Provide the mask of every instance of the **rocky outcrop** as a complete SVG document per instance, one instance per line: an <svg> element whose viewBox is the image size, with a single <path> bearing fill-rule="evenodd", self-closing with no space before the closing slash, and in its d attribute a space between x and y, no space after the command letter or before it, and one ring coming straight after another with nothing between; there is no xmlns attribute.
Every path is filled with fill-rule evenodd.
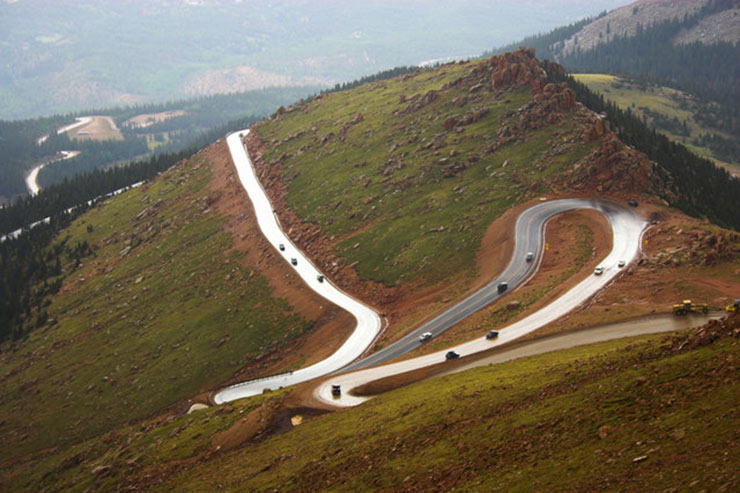
<svg viewBox="0 0 740 493"><path fill-rule="evenodd" d="M709 345L721 338L726 337L740 338L740 312L735 312L721 319L715 319L711 320L701 327L684 331L670 338L668 343L663 349L673 352L687 351L695 348Z"/></svg>

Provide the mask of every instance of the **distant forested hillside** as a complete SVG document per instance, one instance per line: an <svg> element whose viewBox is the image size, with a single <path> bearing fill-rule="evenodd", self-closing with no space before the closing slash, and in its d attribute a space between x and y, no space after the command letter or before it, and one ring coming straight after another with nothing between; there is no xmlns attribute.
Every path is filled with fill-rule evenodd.
<svg viewBox="0 0 740 493"><path fill-rule="evenodd" d="M588 49L578 47L578 33L586 26L600 18L604 24L606 14L558 29L542 35L526 38L520 42L501 48L505 50L520 45L535 48L539 59L556 60L572 73L606 73L679 89L698 98L699 109L694 116L703 125L719 131L700 136L694 144L711 149L714 155L726 161L740 162L740 64L740 45L728 42L702 43L677 43L678 36L695 28L702 20L722 15L737 16L737 2L733 0L711 0L694 13L651 23L637 24L635 34L609 33L609 23L600 37L603 41ZM575 49L565 51L567 40L574 42ZM632 11L638 20L642 14L636 6ZM732 135L732 139L725 138L719 133Z"/></svg>
<svg viewBox="0 0 740 493"><path fill-rule="evenodd" d="M12 198L27 193L24 179L32 167L42 163L52 161L60 150L81 150L78 157L50 164L43 168L38 177L39 185L45 187L97 169L162 153L176 153L185 148L192 147L195 141L202 141L202 136L232 120L241 119L248 115L258 117L269 114L282 105L286 105L318 92L319 87L293 87L289 88L275 88L224 95L209 96L158 104L92 110L89 114L112 116L122 133L124 140L91 141L70 139L67 134L57 134L56 129L75 120L76 115L70 115L15 121L0 121L0 204L9 202ZM175 110L180 115L146 127L125 126L123 122L136 115L157 113ZM48 136L40 145L39 138Z"/></svg>
<svg viewBox="0 0 740 493"><path fill-rule="evenodd" d="M673 206L692 216L705 216L711 221L722 226L740 231L740 216L737 201L740 196L740 179L731 177L725 169L717 167L710 161L694 154L684 146L675 142L649 128L628 109L624 111L602 96L591 91L583 84L577 81L553 64L547 73L553 82L567 82L574 91L578 100L595 112L606 114L612 127L623 142L641 151L660 166L664 181L670 185L671 194L663 197Z"/></svg>

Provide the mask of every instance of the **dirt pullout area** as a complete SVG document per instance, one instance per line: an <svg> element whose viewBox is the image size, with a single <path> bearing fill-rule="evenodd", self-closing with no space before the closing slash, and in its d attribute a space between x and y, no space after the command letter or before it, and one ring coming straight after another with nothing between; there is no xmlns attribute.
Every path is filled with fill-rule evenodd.
<svg viewBox="0 0 740 493"><path fill-rule="evenodd" d="M70 138L77 140L93 140L97 141L112 140L123 140L123 136L111 117L107 116L91 116L91 121L87 124L76 128L68 132Z"/></svg>
<svg viewBox="0 0 740 493"><path fill-rule="evenodd" d="M640 206L639 211L652 222L643 238L641 258L624 269L624 273L604 290L597 294L587 306L575 311L545 328L541 333L554 333L566 330L589 327L656 313L670 313L674 304L686 299L708 303L711 309L722 309L734 299L740 297L740 234L710 224L657 205L645 204Z"/></svg>
<svg viewBox="0 0 740 493"><path fill-rule="evenodd" d="M230 218L225 229L233 236L233 248L247 252L244 268L257 268L268 280L275 296L286 299L302 316L317 321L313 329L299 338L285 345L272 348L270 353L262 355L233 377L233 382L275 373L312 364L328 356L335 351L354 329L355 322L352 316L316 294L304 284L291 267L279 257L273 247L266 241L257 224L252 204L238 179L225 140L221 139L204 150L201 154L213 169L213 177L210 183L209 206Z"/></svg>
<svg viewBox="0 0 740 493"><path fill-rule="evenodd" d="M121 126L135 128L145 128L172 118L174 118L186 115L186 112L182 110L178 110L174 111L168 111L156 113L143 114L137 115L123 122Z"/></svg>

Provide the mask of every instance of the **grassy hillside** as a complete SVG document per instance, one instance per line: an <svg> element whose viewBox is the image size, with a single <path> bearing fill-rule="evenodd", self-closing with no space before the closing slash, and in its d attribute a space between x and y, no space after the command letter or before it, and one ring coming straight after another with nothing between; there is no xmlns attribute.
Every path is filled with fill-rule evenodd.
<svg viewBox="0 0 740 493"><path fill-rule="evenodd" d="M165 407L222 383L252 359L302 334L314 323L298 314L286 300L275 296L261 269L246 261L248 251L236 248L226 225L249 206L244 195L242 209L227 215L218 208L223 192L214 188L212 166L218 144L166 172L150 184L121 195L79 218L57 241L90 246L80 265L66 264L62 291L47 305L48 321L25 339L0 347L0 436L4 444L0 460L54 446L72 443L152 414Z"/></svg>
<svg viewBox="0 0 740 493"><path fill-rule="evenodd" d="M601 94L624 110L629 109L632 113L646 121L648 125L663 133L673 140L682 143L698 154L705 157L723 160L724 156L719 156L709 147L702 145L704 136L716 135L729 141L734 141L734 137L728 133L705 125L696 116L701 109L693 97L680 91L666 87L634 82L605 74L574 74L574 78L587 86L591 90ZM735 171L740 170L740 164L734 163Z"/></svg>
<svg viewBox="0 0 740 493"><path fill-rule="evenodd" d="M267 145L262 158L286 185L285 201L301 220L317 226L331 241L334 254L346 265L353 264L360 277L393 286L404 280L432 284L451 277L469 278L475 273L474 257L487 226L506 209L519 202L551 191L551 180L597 148L580 138L579 112L559 112L553 120L531 123L528 111L535 105L533 89L528 84L513 85L506 90L492 90L490 76L475 63L448 65L436 70L362 86L354 90L332 94L295 107L285 114L257 126L256 135Z"/></svg>
<svg viewBox="0 0 740 493"><path fill-rule="evenodd" d="M7 485L31 489L86 488L104 489L132 487L169 491L200 491L217 486L228 491L407 490L442 490L503 491L616 489L621 490L708 489L733 490L740 486L735 468L740 459L738 351L737 336L740 319L713 324L702 330L690 330L668 338L663 335L620 340L537 356L433 379L377 397L359 407L308 420L288 433L270 437L268 432L236 450L219 453L211 437L237 423L245 423L267 408L277 409L286 397L281 393L173 419L151 421L92 440L71 449L47 454L33 466L18 464ZM291 426L273 424L273 431L288 431ZM285 409L281 415L292 416L303 411Z"/></svg>

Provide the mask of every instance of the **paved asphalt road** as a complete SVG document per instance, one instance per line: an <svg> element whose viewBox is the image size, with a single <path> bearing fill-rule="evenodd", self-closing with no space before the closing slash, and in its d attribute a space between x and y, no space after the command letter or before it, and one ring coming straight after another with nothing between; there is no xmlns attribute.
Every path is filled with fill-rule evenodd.
<svg viewBox="0 0 740 493"><path fill-rule="evenodd" d="M553 335L515 345L485 357L477 359L468 364L440 374L439 376L455 373L482 366L501 363L511 360L564 349L611 340L642 335L676 331L693 327L701 326L711 319L716 319L726 316L725 312L718 311L707 314L692 314L681 317L670 314L651 316L639 319L616 323Z"/></svg>
<svg viewBox="0 0 740 493"><path fill-rule="evenodd" d="M485 307L523 283L535 272L543 250L543 225L553 216L574 209L595 209L604 213L610 223L624 216L639 221L634 211L624 206L611 202L599 200L567 199L541 203L523 212L516 221L515 234L516 242L513 255L507 267L500 276L481 289L391 345L363 359L351 364L338 372L343 373L378 365L398 357L411 351L423 344L419 338L422 333L429 332L435 337L474 313ZM508 285L507 291L498 293L498 284L505 281ZM531 262L526 261L527 252L531 252L535 255Z"/></svg>
<svg viewBox="0 0 740 493"><path fill-rule="evenodd" d="M488 305L498 297L498 283L506 281L511 291L533 274L541 257L543 228L547 220L554 215L573 209L589 208L601 211L609 221L612 228L613 249L602 263L606 271L600 276L589 276L549 306L502 330L498 339L490 341L483 337L452 348L462 355L472 354L516 339L556 319L576 307L606 285L621 270L616 266L619 260L632 261L638 254L641 235L646 223L630 208L609 201L576 199L545 201L523 212L516 222L514 254L503 274L497 279L391 346L363 360L350 364L362 354L377 336L381 323L378 314L370 308L339 290L328 279L319 283L317 277L320 273L284 233L268 199L257 178L242 140L248 129L228 135L227 141L238 175L254 206L259 226L266 238L286 260L297 259L296 271L312 290L351 312L358 321L356 329L340 348L328 358L306 368L283 374L237 384L217 392L212 400L218 404L262 393L266 389L275 389L309 380L341 370L340 379L353 385L442 361L447 350L406 361L368 370L353 371L382 363L411 351L419 345L419 334L428 331L437 335L472 314ZM331 398L330 385L326 383L315 391L318 397L337 405L354 405L361 401L352 400L345 394L339 402ZM531 262L526 262L526 254L531 251L535 255ZM278 244L284 244L284 250L278 250Z"/></svg>
<svg viewBox="0 0 740 493"><path fill-rule="evenodd" d="M367 398L351 396L349 391L353 388L378 379L414 370L443 362L448 351L453 350L463 357L493 348L518 339L561 317L586 301L615 278L623 270L618 267L619 260L630 262L638 257L642 233L647 224L631 209L614 203L595 200L565 200L541 203L522 214L517 222L517 244L521 231L524 245L540 235L545 220L554 214L577 207L595 208L605 214L612 228L612 250L600 263L604 270L602 275L590 275L544 308L500 330L498 338L491 340L481 337L437 352L398 362L351 371L343 372L323 382L313 391L316 397L335 406L352 406L362 403ZM460 303L448 311L452 320L470 313L486 305L490 289L484 288L482 298L478 299L475 294ZM512 260L504 273L517 278L525 278L529 268L523 258L527 249L517 246ZM342 391L341 397L335 399L331 393L331 384L341 385ZM441 317L443 327L447 320L444 313Z"/></svg>

